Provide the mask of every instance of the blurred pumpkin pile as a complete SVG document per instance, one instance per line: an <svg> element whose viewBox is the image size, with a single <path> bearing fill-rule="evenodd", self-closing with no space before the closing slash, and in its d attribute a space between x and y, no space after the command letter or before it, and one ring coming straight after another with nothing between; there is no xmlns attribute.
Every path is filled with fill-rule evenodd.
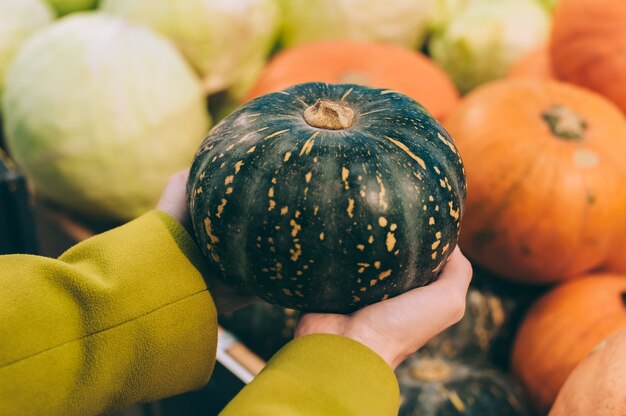
<svg viewBox="0 0 626 416"><path fill-rule="evenodd" d="M476 268L464 319L428 343L397 370L402 396L400 415L542 415L605 416L626 416L626 163L622 160L626 147L626 2L609 0L92 0L0 0L0 90L4 145L33 182L37 194L70 214L119 224L152 209L169 175L189 166L207 130L241 104L256 97L304 82L351 83L398 91L418 101L445 126L460 151L466 171L468 191L459 244ZM224 317L222 323L266 360L292 337L299 312L259 303Z"/></svg>

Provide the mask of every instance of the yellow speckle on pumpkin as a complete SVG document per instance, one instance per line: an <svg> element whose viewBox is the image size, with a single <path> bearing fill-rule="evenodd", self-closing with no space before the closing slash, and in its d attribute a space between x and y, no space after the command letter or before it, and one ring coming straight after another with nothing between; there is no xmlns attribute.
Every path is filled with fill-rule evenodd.
<svg viewBox="0 0 626 416"><path fill-rule="evenodd" d="M322 232L319 234L319 238L322 242L323 241L325 236L324 232Z"/></svg>
<svg viewBox="0 0 626 416"><path fill-rule="evenodd" d="M445 137L438 132L437 134L439 139L446 145L457 155L459 155L458 151L456 149L452 143L448 141Z"/></svg>
<svg viewBox="0 0 626 416"><path fill-rule="evenodd" d="M217 208L217 214L216 214L218 218L221 218L221 214L222 214L225 207L227 203L227 200L225 199L221 199L221 203L220 204Z"/></svg>
<svg viewBox="0 0 626 416"><path fill-rule="evenodd" d="M453 203L451 200L448 205L449 205L450 211L450 216L456 220L459 219L460 214L460 210L458 207L455 211L453 208Z"/></svg>
<svg viewBox="0 0 626 416"><path fill-rule="evenodd" d="M348 206L346 210L349 217L350 218L354 217L353 216L354 206L355 202L353 198L348 198Z"/></svg>
<svg viewBox="0 0 626 416"><path fill-rule="evenodd" d="M302 148L299 155L301 156L305 154L309 155L313 147L315 139L319 133L319 131L316 131L305 143Z"/></svg>
<svg viewBox="0 0 626 416"><path fill-rule="evenodd" d="M244 163L244 161L242 160L235 162L235 174L236 174L240 171L241 167Z"/></svg>
<svg viewBox="0 0 626 416"><path fill-rule="evenodd" d="M292 228L291 235L292 237L296 237L299 231L302 229L300 225L293 219L290 222L290 224Z"/></svg>
<svg viewBox="0 0 626 416"><path fill-rule="evenodd" d="M212 244L218 243L220 241L218 237L213 234L213 233L211 221L208 217L204 219L204 222L205 230Z"/></svg>
<svg viewBox="0 0 626 416"><path fill-rule="evenodd" d="M225 180L224 184L227 185L232 184L234 179L234 175L230 175L226 177Z"/></svg>
<svg viewBox="0 0 626 416"><path fill-rule="evenodd" d="M358 250L363 251L365 247L363 244L358 244L356 247Z"/></svg>
<svg viewBox="0 0 626 416"><path fill-rule="evenodd" d="M381 265L381 262L379 261L375 261L374 263L374 267L377 269L379 269Z"/></svg>
<svg viewBox="0 0 626 416"><path fill-rule="evenodd" d="M431 246L431 250L436 250L436 249L440 244L441 240L436 240Z"/></svg>
<svg viewBox="0 0 626 416"><path fill-rule="evenodd" d="M289 129L286 129L282 130L272 133L264 138L264 140L272 138L289 131Z"/></svg>
<svg viewBox="0 0 626 416"><path fill-rule="evenodd" d="M379 216L378 222L381 227L386 227L388 222L386 218L382 216L380 218Z"/></svg>
<svg viewBox="0 0 626 416"><path fill-rule="evenodd" d="M391 275L392 271L391 269L390 269L380 273L379 272L378 279L382 281Z"/></svg>
<svg viewBox="0 0 626 416"><path fill-rule="evenodd" d="M406 153L419 164L422 168L422 169L426 169L426 165L423 159L417 156L413 153L410 150L406 145L398 141L387 136L383 136L390 141Z"/></svg>
<svg viewBox="0 0 626 416"><path fill-rule="evenodd" d="M286 162L290 159L292 153L291 151L287 151L284 155L284 157L283 161Z"/></svg>
<svg viewBox="0 0 626 416"><path fill-rule="evenodd" d="M309 172L305 174L305 181L307 184L311 182L310 181L312 177L312 172Z"/></svg>
<svg viewBox="0 0 626 416"><path fill-rule="evenodd" d="M386 246L388 251L391 252L393 249L396 243L396 239L393 233L389 232L387 233L386 242Z"/></svg>
<svg viewBox="0 0 626 416"><path fill-rule="evenodd" d="M283 206L285 207L282 207L280 212L282 216L287 214L289 209L288 206Z"/></svg>

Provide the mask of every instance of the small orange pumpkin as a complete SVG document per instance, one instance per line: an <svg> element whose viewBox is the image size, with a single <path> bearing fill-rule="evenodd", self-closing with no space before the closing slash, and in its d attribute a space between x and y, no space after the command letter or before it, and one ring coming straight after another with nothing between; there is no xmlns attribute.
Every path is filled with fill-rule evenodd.
<svg viewBox="0 0 626 416"><path fill-rule="evenodd" d="M600 266L611 251L626 210L626 164L622 161L626 150L626 121L620 111L606 99L585 89L556 81L525 78L502 80L480 87L469 94L447 119L446 126L458 147L466 168L468 192L460 243L468 257L496 274L527 283L546 283L573 277Z"/></svg>
<svg viewBox="0 0 626 416"><path fill-rule="evenodd" d="M561 389L548 416L611 416L626 415L626 328L613 334L594 348L589 356L574 369Z"/></svg>
<svg viewBox="0 0 626 416"><path fill-rule="evenodd" d="M559 78L591 89L607 97L626 112L626 2L622 0L562 0L557 7L554 17L550 48L550 53L555 73Z"/></svg>
<svg viewBox="0 0 626 416"><path fill-rule="evenodd" d="M590 275L565 283L546 294L529 310L516 335L512 355L512 369L526 388L537 409L543 414L549 409L563 384L576 365L584 359L594 346L612 333L626 327L626 276L603 274L601 275Z"/></svg>
<svg viewBox="0 0 626 416"><path fill-rule="evenodd" d="M529 77L541 79L556 79L556 76L553 71L547 46L544 45L539 48L535 49L524 56L510 69L507 75L508 78L516 78Z"/></svg>
<svg viewBox="0 0 626 416"><path fill-rule="evenodd" d="M280 52L270 61L252 89L248 94L246 100L265 94L281 90L292 85L307 82L352 83L378 88L388 88L409 96L424 105L435 118L442 120L459 101L459 94L451 79L428 58L418 52L391 45L343 40L310 43L298 46Z"/></svg>

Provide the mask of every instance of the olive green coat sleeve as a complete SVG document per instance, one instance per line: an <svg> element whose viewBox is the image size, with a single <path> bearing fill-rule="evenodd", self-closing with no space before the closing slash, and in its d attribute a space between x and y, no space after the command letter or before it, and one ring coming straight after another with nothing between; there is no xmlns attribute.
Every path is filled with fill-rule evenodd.
<svg viewBox="0 0 626 416"><path fill-rule="evenodd" d="M71 248L58 259L20 255L0 256L0 415L78 415L103 413L138 402L149 401L198 388L207 382L214 365L217 330L215 307L198 267L201 267L193 241L176 221L165 214L154 211L125 225L87 240Z"/></svg>
<svg viewBox="0 0 626 416"><path fill-rule="evenodd" d="M105 413L138 402L150 401L203 387L214 366L217 336L216 310L202 276L204 272L200 253L191 238L177 222L165 214L154 211L123 226L80 243L56 259L20 255L0 256L0 415L83 415ZM362 345L343 337L327 335L314 335L292 341L269 362L266 368L224 411L224 415L272 415L317 414L392 415L398 410L398 386L392 371L377 355Z"/></svg>
<svg viewBox="0 0 626 416"><path fill-rule="evenodd" d="M399 400L399 391L396 377L388 365L373 351L361 344L348 338L335 335L316 334L303 337L290 342L271 359L261 373L248 385L239 394L225 409L221 416L307 416L330 415L373 416L394 416L398 414Z"/></svg>

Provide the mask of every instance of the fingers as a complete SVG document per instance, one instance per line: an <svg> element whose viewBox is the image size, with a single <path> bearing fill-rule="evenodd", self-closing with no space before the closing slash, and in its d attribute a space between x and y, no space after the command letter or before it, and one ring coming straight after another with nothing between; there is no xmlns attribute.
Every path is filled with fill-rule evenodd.
<svg viewBox="0 0 626 416"><path fill-rule="evenodd" d="M433 287L439 291L449 291L454 292L461 291L457 294L464 298L472 278L472 267L470 262L462 253L459 247L456 247L438 278L435 282L431 283L428 287Z"/></svg>
<svg viewBox="0 0 626 416"><path fill-rule="evenodd" d="M425 342L443 330L457 322L461 319L465 311L465 301L472 273L471 265L457 248L451 256L438 280L427 286L411 290L394 298L370 306L363 309L369 313L378 314L386 313L389 317L395 317L394 322L387 323L396 325L396 330L414 334L417 342Z"/></svg>
<svg viewBox="0 0 626 416"><path fill-rule="evenodd" d="M157 209L158 209L168 214L180 222L183 226L188 227L189 223L186 192L186 185L189 174L189 170L187 169L179 172L169 177L168 181L157 205Z"/></svg>

